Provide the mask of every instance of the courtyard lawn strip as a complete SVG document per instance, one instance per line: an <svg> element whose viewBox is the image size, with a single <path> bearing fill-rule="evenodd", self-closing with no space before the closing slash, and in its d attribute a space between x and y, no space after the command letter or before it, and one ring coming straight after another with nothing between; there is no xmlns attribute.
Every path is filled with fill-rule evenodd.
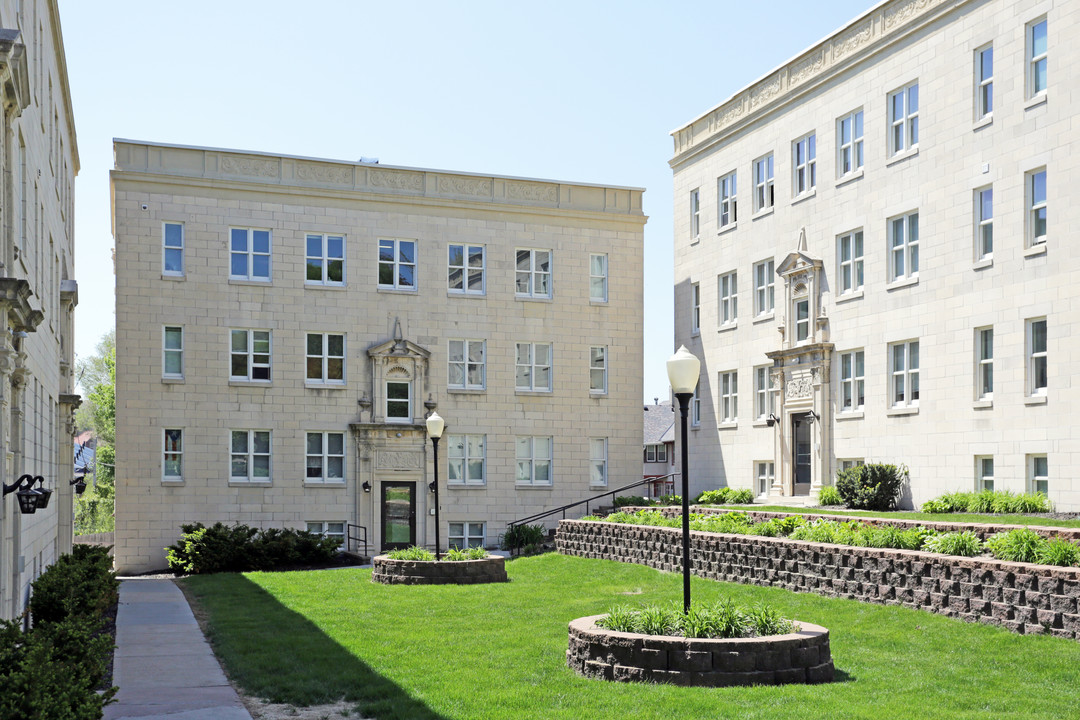
<svg viewBox="0 0 1080 720"><path fill-rule="evenodd" d="M700 507L736 511L785 513L791 515L836 515L930 522L959 523L963 524L1022 525L1074 528L1080 528L1080 519L1065 520L1018 514L927 513L912 511L894 511L884 512L846 509L838 507L819 508L761 505L704 505Z"/></svg>
<svg viewBox="0 0 1080 720"><path fill-rule="evenodd" d="M709 603L727 595L740 604L770 603L784 616L828 627L838 682L828 685L706 689L602 682L579 677L565 665L568 621L604 611L614 605L678 601L682 577L635 565L549 554L508 563L509 584L465 586L386 586L370 583L370 569L189 577L182 581L206 611L212 643L230 675L247 693L301 705L348 697L365 717L471 719L529 717L575 720L579 718L892 718L1067 718L1075 709L1075 688L1080 681L1080 643L1041 636L1018 636L998 628L970 624L899 607L886 607L771 588L720 583L693 578L694 599Z"/></svg>

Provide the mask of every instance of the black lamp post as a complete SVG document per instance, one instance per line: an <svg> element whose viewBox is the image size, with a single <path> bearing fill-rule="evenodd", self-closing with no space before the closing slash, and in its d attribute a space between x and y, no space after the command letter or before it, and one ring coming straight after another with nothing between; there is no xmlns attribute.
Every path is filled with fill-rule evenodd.
<svg viewBox="0 0 1080 720"><path fill-rule="evenodd" d="M689 612L691 600L690 591L690 550L688 460L687 425L688 406L698 382L700 373L700 361L682 345L677 352L667 361L667 370L671 387L680 404L682 445L681 450L682 498L682 547L684 614Z"/></svg>
<svg viewBox="0 0 1080 720"><path fill-rule="evenodd" d="M440 532L438 471L439 467L438 460L438 443L444 428L444 420L433 410L426 421L427 431L433 443L434 463L434 479L430 487L434 494L435 522L435 552L436 560L440 560Z"/></svg>

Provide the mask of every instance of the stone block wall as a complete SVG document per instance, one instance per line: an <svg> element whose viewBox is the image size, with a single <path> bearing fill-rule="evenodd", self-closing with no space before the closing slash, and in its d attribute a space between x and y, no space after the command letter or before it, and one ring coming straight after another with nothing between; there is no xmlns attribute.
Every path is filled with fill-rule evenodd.
<svg viewBox="0 0 1080 720"><path fill-rule="evenodd" d="M480 560L450 561L428 561L394 560L385 555L373 558L373 568L372 581L377 583L418 585L425 584L476 584L508 581L505 566L505 558L498 555L492 555Z"/></svg>

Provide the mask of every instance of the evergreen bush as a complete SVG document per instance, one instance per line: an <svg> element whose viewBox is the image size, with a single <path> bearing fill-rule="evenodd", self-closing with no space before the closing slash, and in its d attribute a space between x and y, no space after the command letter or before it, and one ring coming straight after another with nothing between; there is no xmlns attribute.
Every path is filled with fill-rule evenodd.
<svg viewBox="0 0 1080 720"><path fill-rule="evenodd" d="M872 463L853 467L838 473L835 486L847 508L882 511L894 509L908 478L908 469L902 465Z"/></svg>

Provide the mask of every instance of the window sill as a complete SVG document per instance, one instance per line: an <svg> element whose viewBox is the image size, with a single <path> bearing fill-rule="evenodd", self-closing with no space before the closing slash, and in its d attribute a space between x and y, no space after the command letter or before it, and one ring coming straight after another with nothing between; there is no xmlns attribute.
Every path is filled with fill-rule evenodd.
<svg viewBox="0 0 1080 720"><path fill-rule="evenodd" d="M919 281L919 275L900 278L891 282L885 286L886 291L891 291L906 287L917 285Z"/></svg>
<svg viewBox="0 0 1080 720"><path fill-rule="evenodd" d="M161 384L184 384L186 379L182 377L161 377Z"/></svg>
<svg viewBox="0 0 1080 720"><path fill-rule="evenodd" d="M530 390L515 388L515 395L522 396L552 396L552 390Z"/></svg>
<svg viewBox="0 0 1080 720"><path fill-rule="evenodd" d="M344 283L323 283L319 282L305 281L304 289L338 291L344 291L348 289L347 285Z"/></svg>
<svg viewBox="0 0 1080 720"><path fill-rule="evenodd" d="M755 419L752 423L752 428L766 428L770 427L765 419Z"/></svg>
<svg viewBox="0 0 1080 720"><path fill-rule="evenodd" d="M1044 91L1027 100L1022 107L1026 111L1045 104L1048 102L1048 93Z"/></svg>
<svg viewBox="0 0 1080 720"><path fill-rule="evenodd" d="M1032 395L1024 398L1024 404L1028 406L1043 405L1047 404L1047 395Z"/></svg>
<svg viewBox="0 0 1080 720"><path fill-rule="evenodd" d="M992 113L989 113L978 120L977 119L973 125L973 131L977 131L993 124L993 117Z"/></svg>
<svg viewBox="0 0 1080 720"><path fill-rule="evenodd" d="M253 286L271 286L272 284L271 279L253 279L230 277L228 281L228 285Z"/></svg>
<svg viewBox="0 0 1080 720"><path fill-rule="evenodd" d="M860 287L859 289L844 293L834 298L834 304L839 304L863 298L864 296L864 289Z"/></svg>
<svg viewBox="0 0 1080 720"><path fill-rule="evenodd" d="M263 481L243 480L237 480L231 479L227 482L229 487L260 487L264 488L272 486L272 481L268 480Z"/></svg>
<svg viewBox="0 0 1080 720"><path fill-rule="evenodd" d="M161 486L184 486L186 482L182 479L164 479L160 481Z"/></svg>
<svg viewBox="0 0 1080 720"><path fill-rule="evenodd" d="M737 227L737 221L723 226L718 229L716 234L719 236L735 230Z"/></svg>
<svg viewBox="0 0 1080 720"><path fill-rule="evenodd" d="M486 489L486 482L459 483L451 483L448 482L446 487L450 490L459 490L482 489Z"/></svg>
<svg viewBox="0 0 1080 720"><path fill-rule="evenodd" d="M993 398L986 398L984 399L978 399L973 401L972 406L973 409L989 409L993 407Z"/></svg>
<svg viewBox="0 0 1080 720"><path fill-rule="evenodd" d="M550 484L546 485L536 485L515 483L515 489L519 490L542 491L549 491L553 490L553 485Z"/></svg>
<svg viewBox="0 0 1080 720"><path fill-rule="evenodd" d="M920 412L918 406L912 407L897 407L889 408L886 412L886 416L892 417L901 416L916 415Z"/></svg>
<svg viewBox="0 0 1080 720"><path fill-rule="evenodd" d="M592 398L599 399L608 397L608 391L602 391L590 390L589 395Z"/></svg>
<svg viewBox="0 0 1080 720"><path fill-rule="evenodd" d="M989 256L976 260L973 264L972 269L976 271L985 269L993 266L993 257Z"/></svg>
<svg viewBox="0 0 1080 720"><path fill-rule="evenodd" d="M718 424L717 427L718 430L728 430L737 429L738 425L738 421L736 420L734 421L725 421Z"/></svg>
<svg viewBox="0 0 1080 720"><path fill-rule="evenodd" d="M162 273L161 276L161 280L170 281L186 281L186 275L182 274L170 274Z"/></svg>
<svg viewBox="0 0 1080 720"><path fill-rule="evenodd" d="M1046 242L1044 241L1029 247L1024 250L1023 254L1025 258L1041 256L1046 254L1047 250Z"/></svg>
<svg viewBox="0 0 1080 720"><path fill-rule="evenodd" d="M610 304L608 300L602 300L590 298L590 306L606 306Z"/></svg>
<svg viewBox="0 0 1080 720"><path fill-rule="evenodd" d="M754 213L751 218L752 221L755 221L773 214L775 206L773 205L761 209Z"/></svg>
<svg viewBox="0 0 1080 720"><path fill-rule="evenodd" d="M840 187L860 179L864 176L864 169L860 167L856 170L849 173L838 178L835 184L835 187Z"/></svg>
<svg viewBox="0 0 1080 720"><path fill-rule="evenodd" d="M322 390L344 390L348 386L343 382L329 382L305 381L304 387L307 389Z"/></svg>
<svg viewBox="0 0 1080 720"><path fill-rule="evenodd" d="M541 296L519 295L515 295L515 301L526 302L530 302L549 303L553 302L553 296Z"/></svg>
<svg viewBox="0 0 1080 720"><path fill-rule="evenodd" d="M698 431L702 428L701 427L700 423L699 423L695 425L690 425L690 430L693 431Z"/></svg>
<svg viewBox="0 0 1080 720"><path fill-rule="evenodd" d="M377 286L377 292L382 293L409 295L414 295L418 294L417 288L401 288L386 286Z"/></svg>
<svg viewBox="0 0 1080 720"><path fill-rule="evenodd" d="M700 336L700 328L692 330L691 335L692 339Z"/></svg>
<svg viewBox="0 0 1080 720"><path fill-rule="evenodd" d="M859 420L864 418L864 410L854 410L856 411L840 412L835 415L835 419L838 421Z"/></svg>
<svg viewBox="0 0 1080 720"><path fill-rule="evenodd" d="M815 187L798 195L793 198L791 203L793 206L801 203L804 201L814 198L816 195L816 185Z"/></svg>
<svg viewBox="0 0 1080 720"><path fill-rule="evenodd" d="M230 379L227 385L234 387L252 387L261 388L272 387L272 381L264 381L242 380Z"/></svg>
<svg viewBox="0 0 1080 720"><path fill-rule="evenodd" d="M722 324L718 327L717 332L720 333L731 331L736 329L738 325L738 321L737 320Z"/></svg>
<svg viewBox="0 0 1080 720"><path fill-rule="evenodd" d="M448 387L446 391L448 394L471 395L481 395L486 394L486 388L478 388Z"/></svg>
<svg viewBox="0 0 1080 720"><path fill-rule="evenodd" d="M447 297L471 299L482 299L486 297L486 292L467 292L451 290L447 290Z"/></svg>
<svg viewBox="0 0 1080 720"><path fill-rule="evenodd" d="M885 166L888 167L901 162L918 155L919 151L918 145L916 145L911 148L894 154L886 161Z"/></svg>
<svg viewBox="0 0 1080 720"><path fill-rule="evenodd" d="M751 324L756 324L764 322L771 321L775 319L775 310L761 313L754 317Z"/></svg>
<svg viewBox="0 0 1080 720"><path fill-rule="evenodd" d="M700 236L695 236L691 239L690 244L690 246L694 246L700 243Z"/></svg>
<svg viewBox="0 0 1080 720"><path fill-rule="evenodd" d="M304 480L303 487L308 488L332 488L343 489L347 486L344 480L340 481L312 481Z"/></svg>

